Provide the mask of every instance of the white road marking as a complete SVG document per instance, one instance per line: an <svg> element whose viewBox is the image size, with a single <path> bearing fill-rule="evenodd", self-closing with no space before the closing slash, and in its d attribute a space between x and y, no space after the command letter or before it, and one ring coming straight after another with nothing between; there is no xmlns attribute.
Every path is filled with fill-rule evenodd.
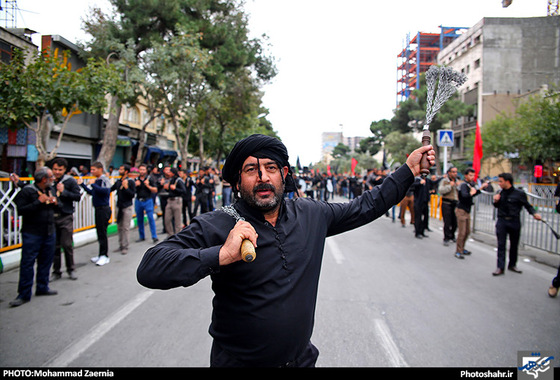
<svg viewBox="0 0 560 380"><path fill-rule="evenodd" d="M383 320L379 319L375 319L374 322L375 329L377 334L380 338L381 343L387 354L391 367L408 367L408 365L404 359L392 337L388 326Z"/></svg>
<svg viewBox="0 0 560 380"><path fill-rule="evenodd" d="M68 346L62 353L50 360L44 365L47 367L66 367L77 358L91 346L99 340L116 325L125 318L152 295L155 291L146 291L137 295L137 296L108 318L102 321L80 340Z"/></svg>
<svg viewBox="0 0 560 380"><path fill-rule="evenodd" d="M345 259L344 255L340 249L339 249L338 245L332 237L331 238L327 238L326 241L327 245L337 264L341 264L343 263Z"/></svg>

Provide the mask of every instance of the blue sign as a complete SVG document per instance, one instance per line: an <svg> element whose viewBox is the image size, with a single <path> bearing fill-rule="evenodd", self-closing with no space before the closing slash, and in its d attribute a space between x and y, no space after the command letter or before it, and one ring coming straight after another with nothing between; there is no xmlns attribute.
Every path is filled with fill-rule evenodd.
<svg viewBox="0 0 560 380"><path fill-rule="evenodd" d="M438 130L438 140L437 142L438 146L443 147L453 147L454 145L454 139L453 130Z"/></svg>

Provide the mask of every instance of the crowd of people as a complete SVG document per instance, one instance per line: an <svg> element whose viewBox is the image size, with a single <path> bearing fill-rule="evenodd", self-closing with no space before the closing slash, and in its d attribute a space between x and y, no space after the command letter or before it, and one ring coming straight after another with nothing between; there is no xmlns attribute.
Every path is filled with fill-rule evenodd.
<svg viewBox="0 0 560 380"><path fill-rule="evenodd" d="M232 202L231 186L223 180L214 168L204 167L193 177L191 172L169 166L158 167L141 164L136 168L124 163L116 171L111 167L106 170L100 162L93 162L90 167L82 165L78 168L69 168L65 158L56 158L51 164L36 170L32 183L21 181L15 173L10 176L12 181L20 190L14 200L19 213L22 217L22 254L17 296L9 305L16 307L30 301L34 279L36 284L36 295L57 295L49 286L49 282L62 278L62 257L64 257L66 271L70 280L78 280L75 270L73 240L75 204L86 194L90 196L94 212L95 227L99 248L98 255L90 260L98 266L110 264L110 259L107 229L113 213L110 204L111 192L116 193L116 217L118 236L118 246L113 252L127 255L130 244L130 226L135 213L139 236L134 242L140 242L146 239L144 220L146 218L153 244L159 242L154 213L158 205L163 221L163 234L172 235L177 233L197 215L214 210L217 206L217 185L221 184L223 206ZM38 271L35 277L35 264Z"/></svg>
<svg viewBox="0 0 560 380"><path fill-rule="evenodd" d="M125 164L116 169L110 167L106 171L98 161L89 167L69 168L65 158L56 158L49 167L38 169L32 185L21 182L16 175L12 175L13 183L22 188L15 201L23 220L22 233L22 256L18 296L11 304L17 306L30 300L34 274L33 266L37 262L36 295L52 295L57 293L48 287L49 280L61 279L63 256L69 279L76 280L73 250L73 227L74 205L86 193L92 197L99 248L98 255L90 260L99 267L110 263L107 229L112 213L109 201L111 192L116 192L118 247L112 252L128 253L130 242L130 226L134 213L137 219L138 237L135 242L146 240L144 221L146 217L152 243L157 243L159 239L153 212L158 205L163 221L161 234L175 235L196 216L234 203L234 194L231 186L214 167L202 167L194 177L190 171L167 166L160 167L142 164L135 168ZM472 253L465 248L471 226L470 213L474 198L483 190L494 192L488 181L474 182L474 170L468 169L460 176L456 167L450 167L443 176L416 177L399 206L398 218L402 227L406 227L406 215L408 210L415 239L428 238L430 212L429 207L431 196L437 194L441 196L441 209L443 220L443 246L455 245L454 256L461 260ZM514 188L512 174L506 173L499 176L500 191L495 194L494 204L498 209L498 221L496 228L498 243L497 270L492 274L496 277L505 273L506 238L510 237L509 271L521 273L516 265L520 231L519 214L523 206L539 221L542 217L532 208L523 192ZM289 198L302 197L334 202L336 196L350 200L381 184L389 174L387 169L373 168L364 175L334 175L312 171L294 175L296 190L285 195ZM52 275L48 277L52 265Z"/></svg>

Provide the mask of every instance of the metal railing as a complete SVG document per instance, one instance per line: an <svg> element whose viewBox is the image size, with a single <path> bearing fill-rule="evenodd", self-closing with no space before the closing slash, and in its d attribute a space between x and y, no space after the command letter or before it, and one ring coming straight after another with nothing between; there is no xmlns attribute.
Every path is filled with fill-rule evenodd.
<svg viewBox="0 0 560 380"><path fill-rule="evenodd" d="M9 178L0 178L0 253L21 247L21 232L22 219L17 210L14 200L20 188L14 185ZM74 233L81 231L94 228L95 226L94 209L92 203L92 197L87 195L84 190L80 187L82 195L80 201L75 203L74 222ZM111 193L110 204L112 211L112 215L109 222L112 223L115 219L116 202L114 193ZM32 182L34 178L19 178L24 182ZM109 177L113 183L117 177ZM82 177L88 179L95 177Z"/></svg>
<svg viewBox="0 0 560 380"><path fill-rule="evenodd" d="M521 214L521 229L520 244L539 249L556 254L560 253L558 239L556 239L549 227L544 223L536 220L524 209ZM493 197L495 193L487 192L482 190L480 194L474 198L474 205L471 213L472 219L472 231L486 233L494 235L497 218L497 210L493 205ZM560 230L560 215L555 211L556 199L551 196L545 197L526 192L529 202L549 225L557 232Z"/></svg>

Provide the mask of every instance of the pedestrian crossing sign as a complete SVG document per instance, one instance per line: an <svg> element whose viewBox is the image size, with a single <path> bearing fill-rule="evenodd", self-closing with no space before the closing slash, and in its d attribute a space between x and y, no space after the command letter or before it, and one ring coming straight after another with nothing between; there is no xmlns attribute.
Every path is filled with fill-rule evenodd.
<svg viewBox="0 0 560 380"><path fill-rule="evenodd" d="M453 130L438 130L438 146L443 147L452 147L454 146L453 135Z"/></svg>

